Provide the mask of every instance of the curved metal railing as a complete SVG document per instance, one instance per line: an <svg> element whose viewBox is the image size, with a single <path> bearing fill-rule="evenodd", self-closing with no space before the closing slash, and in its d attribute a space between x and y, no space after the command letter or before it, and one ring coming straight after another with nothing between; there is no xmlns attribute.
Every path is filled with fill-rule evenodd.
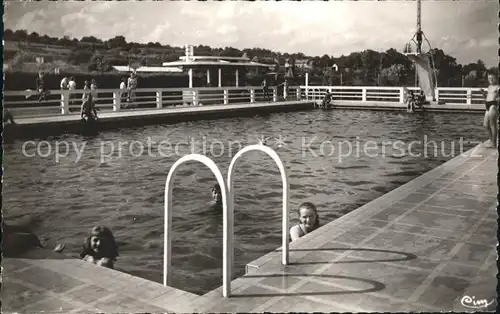
<svg viewBox="0 0 500 314"><path fill-rule="evenodd" d="M202 163L208 167L216 177L217 181L221 188L223 203L223 297L229 297L230 293L230 288L232 269L231 259L233 250L232 242L233 234L232 230L233 220L233 206L228 197L228 190L222 174L216 164L208 157L198 154L191 154L183 157L176 161L171 168L167 177L165 188L165 199L164 240L164 272L163 285L168 286L171 282L171 274L170 270L171 266L172 214L172 192L173 188L172 183L179 166L188 161L196 161Z"/></svg>
<svg viewBox="0 0 500 314"><path fill-rule="evenodd" d="M289 203L289 186L288 179L284 165L276 152L271 148L261 144L247 146L239 151L233 158L229 167L227 180L228 184L224 181L223 176L216 164L209 158L203 155L197 154L193 154L187 155L177 160L171 168L167 177L165 188L164 254L164 270L163 285L168 286L171 282L171 274L170 270L171 266L172 249L172 203L173 179L179 167L184 163L190 161L196 161L202 163L208 167L216 177L217 181L221 188L223 204L223 282L222 287L223 293L223 297L230 297L231 291L231 283L234 258L233 237L234 239L234 173L237 162L241 156L250 151L260 151L265 153L273 159L277 165L281 174L283 185L283 209L282 232L282 264L287 265L289 261L289 231L288 227L289 221L288 207Z"/></svg>

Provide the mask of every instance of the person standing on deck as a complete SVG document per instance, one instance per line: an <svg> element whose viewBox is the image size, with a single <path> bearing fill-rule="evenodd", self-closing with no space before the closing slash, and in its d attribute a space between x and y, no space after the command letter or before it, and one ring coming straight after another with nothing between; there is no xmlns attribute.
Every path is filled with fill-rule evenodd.
<svg viewBox="0 0 500 314"><path fill-rule="evenodd" d="M487 92L483 89L480 90L485 98L485 103L486 109L483 124L487 131L489 136L489 140L485 144L486 147L497 147L498 122L499 112L498 106L500 101L500 87L498 83L496 75L492 74L488 74L488 80L490 85L488 87Z"/></svg>
<svg viewBox="0 0 500 314"><path fill-rule="evenodd" d="M36 80L36 87L39 94L39 95L38 101L41 102L42 100L44 101L48 100L46 98L48 94L48 93L45 89L44 76L43 72L39 72L39 74Z"/></svg>
<svg viewBox="0 0 500 314"><path fill-rule="evenodd" d="M129 102L133 102L135 99L135 90L137 87L137 77L135 72L131 72L130 77L128 79L127 93L128 91L127 100Z"/></svg>
<svg viewBox="0 0 500 314"><path fill-rule="evenodd" d="M68 88L68 77L65 77L61 80L60 85L60 89L63 90L67 90Z"/></svg>
<svg viewBox="0 0 500 314"><path fill-rule="evenodd" d="M90 93L90 88L89 81L87 80L84 81L84 86L83 91L84 89L82 96L82 101L85 101L88 97L88 96Z"/></svg>
<svg viewBox="0 0 500 314"><path fill-rule="evenodd" d="M126 77L124 77L121 79L120 88L120 98L121 102L125 102L126 98L126 92L127 88L126 81L127 80Z"/></svg>
<svg viewBox="0 0 500 314"><path fill-rule="evenodd" d="M269 95L269 89L267 79L265 76L261 84L261 85L263 88L264 100L267 101L268 101Z"/></svg>
<svg viewBox="0 0 500 314"><path fill-rule="evenodd" d="M91 82L90 88L94 104L95 102L96 104L98 96L97 89L97 85L95 79L92 79Z"/></svg>
<svg viewBox="0 0 500 314"><path fill-rule="evenodd" d="M69 96L69 104L72 105L73 103L73 98L74 98L72 93L74 93L74 91L76 88L76 84L75 80L73 76L71 76L68 83Z"/></svg>

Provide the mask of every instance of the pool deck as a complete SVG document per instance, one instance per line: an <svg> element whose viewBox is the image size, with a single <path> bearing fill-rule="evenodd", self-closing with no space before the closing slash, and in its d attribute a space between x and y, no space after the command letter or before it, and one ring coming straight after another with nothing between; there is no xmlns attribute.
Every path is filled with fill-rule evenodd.
<svg viewBox="0 0 500 314"><path fill-rule="evenodd" d="M371 101L359 102L336 100L333 103L335 108L344 109L357 109L380 110L391 111L397 110L402 111L400 110L406 111L407 107L405 104L397 102ZM433 112L444 112L467 113L484 113L485 109L485 104L463 104L447 103L445 104L437 104L425 105L421 108L417 107L414 112L420 112L424 111Z"/></svg>
<svg viewBox="0 0 500 314"><path fill-rule="evenodd" d="M98 112L99 122L99 129L103 130L134 126L142 126L150 124L165 124L204 119L215 119L223 117L236 117L277 112L283 112L308 109L313 107L313 102L304 100L291 100L292 101L246 103L223 105L189 106L181 106L159 109L126 109L119 111L104 111ZM57 135L65 133L81 133L81 122L80 113L74 111L67 115L57 115L30 117L25 117L21 116L15 117L16 125L9 124L4 126L4 136L8 138L30 138L42 136Z"/></svg>
<svg viewBox="0 0 500 314"><path fill-rule="evenodd" d="M6 313L18 312L23 313L35 312L56 313L122 312L314 312L455 311L459 312L494 311L496 306L497 267L496 262L497 226L496 197L497 193L496 176L498 154L496 149L489 149L479 146L457 157L373 201L301 238L290 245L290 266L281 266L279 248L247 265L247 274L232 281L232 298L223 299L220 288L200 296L112 270L89 264L77 259L60 259L55 252L52 257L44 258L35 251L22 258L4 258L2 267L2 310ZM465 297L491 304L487 307L468 308Z"/></svg>

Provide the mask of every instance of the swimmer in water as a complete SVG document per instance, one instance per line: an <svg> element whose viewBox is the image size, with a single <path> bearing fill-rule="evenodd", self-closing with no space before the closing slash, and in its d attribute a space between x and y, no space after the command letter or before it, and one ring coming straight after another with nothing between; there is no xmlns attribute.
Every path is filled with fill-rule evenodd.
<svg viewBox="0 0 500 314"><path fill-rule="evenodd" d="M483 125L487 130L489 137L488 141L485 144L486 147L497 147L498 122L499 112L498 105L500 98L499 91L500 87L498 83L497 78L494 74L489 74L488 77L489 84L487 92L483 89L480 90L483 94L483 97L485 97L485 104L486 108Z"/></svg>
<svg viewBox="0 0 500 314"><path fill-rule="evenodd" d="M222 207L222 196L221 189L219 184L215 184L217 185L214 185L211 192L213 200L213 205L217 207Z"/></svg>
<svg viewBox="0 0 500 314"><path fill-rule="evenodd" d="M91 263L109 268L113 268L117 257L118 257L118 248L114 236L109 228L103 226L93 227L90 235L85 240L80 256L83 260Z"/></svg>
<svg viewBox="0 0 500 314"><path fill-rule="evenodd" d="M97 113L94 102L93 103L93 98L91 94L87 94L83 101L81 109L81 118L87 122L89 119L98 120Z"/></svg>
<svg viewBox="0 0 500 314"><path fill-rule="evenodd" d="M319 227L319 218L317 210L314 204L309 202L305 202L299 206L298 215L299 213L299 224L293 226L290 230L290 236L292 242L307 234L311 232Z"/></svg>

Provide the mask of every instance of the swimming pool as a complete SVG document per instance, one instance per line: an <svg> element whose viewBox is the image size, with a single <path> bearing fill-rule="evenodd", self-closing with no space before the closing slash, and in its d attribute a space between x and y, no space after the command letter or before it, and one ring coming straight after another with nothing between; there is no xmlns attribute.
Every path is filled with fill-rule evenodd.
<svg viewBox="0 0 500 314"><path fill-rule="evenodd" d="M296 222L296 207L307 200L316 204L323 224L343 215L452 158L451 150L453 141L455 155L476 145L478 140L485 138L480 116L468 114L383 112L369 111L335 110L331 111L305 111L257 116L250 118L232 118L107 131L94 138L83 138L72 134L50 138L36 150L37 141L23 148L23 142L5 143L4 217L8 220L30 215L42 218L36 232L46 244L66 243L66 256L76 257L85 236L94 225L103 224L112 229L120 247L117 269L158 282L162 282L164 184L171 165L185 153L205 151L216 163L225 175L239 143L243 146L257 143L259 138L268 136L267 143L277 151L287 167L290 184L291 226ZM178 174L174 190L173 227L173 287L197 293L203 293L222 285L222 214L210 208L210 189L216 181L208 169L197 163L184 164ZM235 277L244 274L244 265L281 245L281 182L278 170L270 158L256 151L245 156L236 170L235 195ZM56 162L53 152L56 143L74 145L83 152L79 155L74 150ZM439 156L417 156L423 153L422 141L436 141ZM407 148L412 144L412 156L402 153L401 148ZM355 148L363 145L372 140L369 151ZM47 153L48 145L52 146L52 154L45 158L38 155ZM116 148L122 143L121 154ZM353 152L348 154L348 142Z"/></svg>

